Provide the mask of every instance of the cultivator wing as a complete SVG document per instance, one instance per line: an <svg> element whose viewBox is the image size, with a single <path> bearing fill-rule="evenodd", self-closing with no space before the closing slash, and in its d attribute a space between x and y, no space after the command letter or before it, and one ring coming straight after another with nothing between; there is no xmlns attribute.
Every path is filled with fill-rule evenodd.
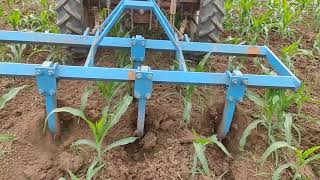
<svg viewBox="0 0 320 180"><path fill-rule="evenodd" d="M41 65L35 64L0 63L0 76L9 76L36 77L39 93L45 97L47 114L56 108L57 80L64 79L98 80L121 81L130 81L134 82L134 97L138 99L138 121L137 126L138 132L142 135L144 131L145 112L146 102L152 95L152 87L154 83L163 84L173 84L207 86L226 86L226 95L225 108L223 114L223 119L218 128L218 134L221 139L226 136L230 127L237 102L242 100L247 87L266 88L282 88L295 90L300 87L300 82L292 72L272 53L270 49L264 46L253 46L239 45L217 44L194 42L190 42L185 34L185 41L179 41L176 34L154 0L122 0L107 19L103 23L94 36L88 36L89 29L82 35L51 34L45 33L0 31L0 42L13 43L45 44L50 45L60 45L76 47L90 47L90 51L84 66L71 66L55 64L51 62L45 62ZM211 52L212 54L238 56L256 56L265 57L267 61L279 76L263 75L243 74L239 71L220 73L196 72L188 72L186 66L183 53L194 53L197 52ZM148 9L152 10L167 35L169 40L148 40L139 35L129 38L106 37L108 33L120 17L124 10L127 9ZM130 48L132 58L134 62L134 67L130 69L94 67L94 59L98 48ZM176 53L176 58L179 62L179 71L153 70L146 66L141 66L145 58L145 53L147 49L161 51L170 51ZM53 134L57 133L57 124L56 114L51 114L48 120L48 125L49 129Z"/></svg>

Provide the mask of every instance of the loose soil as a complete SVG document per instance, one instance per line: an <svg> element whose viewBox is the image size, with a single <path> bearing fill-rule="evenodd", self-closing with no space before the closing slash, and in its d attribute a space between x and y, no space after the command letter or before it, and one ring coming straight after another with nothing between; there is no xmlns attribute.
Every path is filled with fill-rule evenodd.
<svg viewBox="0 0 320 180"><path fill-rule="evenodd" d="M202 96L204 105L199 105L198 99L194 98L193 108L190 127L181 128L180 123L182 119L183 103L182 98L176 94L183 90L182 86L168 85L155 85L151 100L148 101L146 113L146 134L136 143L114 149L107 153L104 157L105 167L97 174L96 179L131 179L135 180L146 179L190 179L194 150L192 142L193 136L191 129L202 135L207 136L214 134L216 126L221 119L224 97L224 89L215 87L200 88L198 91L208 93ZM0 179L43 180L57 179L67 175L68 169L82 178L86 172L96 153L87 149L76 150L69 147L75 140L83 138L92 138L88 128L81 120L78 125L78 119L68 114L59 114L62 136L55 140L47 133L43 134L43 122L46 116L43 97L38 95L35 81L30 79L14 79L0 78L0 95L4 94L12 87L23 85L29 85L11 101L5 107L0 113L0 133L8 133L13 134L18 138L11 144L0 143L0 147L9 147L9 151L0 157ZM264 167L260 170L258 161L261 154L267 147L265 129L259 128L250 135L246 148L251 151L239 152L239 140L243 131L255 118L256 110L252 102L246 100L238 105L230 133L223 142L232 154L232 158L227 156L217 147L211 146L206 149L206 154L212 175L208 177L198 174L196 179L233 179L237 180L248 179L270 179L273 170L272 162L266 162ZM319 58L312 62L305 58L299 57L294 60L297 76L307 84L314 99L319 99L320 81ZM58 107L68 106L79 107L81 95L86 87L94 86L94 82L59 80ZM137 108L134 102L117 125L110 132L105 142L107 144L122 138L133 136L136 129ZM302 128L302 147L306 148L320 144L320 125L299 118L297 122ZM166 55L159 53L148 53L148 64L154 69L169 69L172 64L173 55ZM89 99L86 112L91 119L98 119L105 104L104 100L96 91ZM215 55L209 63L208 68L215 72L224 72L227 67L227 59ZM320 109L319 105L308 103L302 108L304 113L318 119L320 118ZM112 66L114 55L112 51L106 51L99 56L109 60L99 62L98 66ZM250 58L245 60L244 72L257 72ZM319 166L313 166L306 170L311 177L319 178ZM269 44L278 53L280 44L286 44L275 40ZM45 55L40 55L28 63L40 63L45 59ZM311 47L306 36L302 46Z"/></svg>

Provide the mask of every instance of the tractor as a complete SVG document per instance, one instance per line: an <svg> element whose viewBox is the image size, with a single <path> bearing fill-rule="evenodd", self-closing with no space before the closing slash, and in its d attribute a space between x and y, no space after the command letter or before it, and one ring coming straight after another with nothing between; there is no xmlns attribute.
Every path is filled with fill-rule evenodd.
<svg viewBox="0 0 320 180"><path fill-rule="evenodd" d="M179 39L183 39L185 33L187 33L192 41L206 42L213 43L219 42L219 34L223 31L222 23L222 19L225 13L224 8L224 0L179 0L181 1L173 0L157 0L158 5L164 13L175 31L178 35ZM100 25L101 19L100 13L103 9L107 17L120 1L118 0L56 0L57 25L60 29L61 33L68 34L77 34L82 35L87 27L89 27L93 30L90 34L94 34L94 30ZM137 25L148 24L150 29L159 27L157 20L154 16L152 11L139 9L137 10L130 9L125 12L126 18L125 25L132 28ZM175 19L179 16L179 20ZM175 27L175 25L179 27L179 29Z"/></svg>

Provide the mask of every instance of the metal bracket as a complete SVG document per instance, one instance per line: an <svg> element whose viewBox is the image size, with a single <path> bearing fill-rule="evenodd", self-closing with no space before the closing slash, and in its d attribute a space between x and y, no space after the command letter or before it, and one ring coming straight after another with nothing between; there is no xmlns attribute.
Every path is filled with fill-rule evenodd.
<svg viewBox="0 0 320 180"><path fill-rule="evenodd" d="M228 71L225 73L228 75L229 79L227 86L226 98L225 105L223 113L223 117L217 131L218 137L222 139L226 136L229 131L232 121L236 106L237 103L242 101L246 90L246 86L248 83L248 79L243 77L241 72L237 70L234 70L232 74Z"/></svg>
<svg viewBox="0 0 320 180"><path fill-rule="evenodd" d="M58 63L54 64L50 61L46 61L40 66L36 68L35 67L36 73L36 77L38 89L39 94L44 96L45 97L46 107L46 111L48 115L51 112L56 108L56 103L57 81L56 72L58 64ZM56 134L57 132L57 124L58 126L57 118L55 114L52 114L48 119L48 126L51 133Z"/></svg>
<svg viewBox="0 0 320 180"><path fill-rule="evenodd" d="M142 65L141 64L144 60L145 59L146 47L145 49L146 43L144 37L140 36L142 35L137 35L134 37L132 37L131 46L131 56L134 62L134 69L138 69L137 68Z"/></svg>
<svg viewBox="0 0 320 180"><path fill-rule="evenodd" d="M153 81L153 74L148 66L141 66L139 70L140 71L136 71L135 78L134 91L134 95L138 100L138 112L137 131L138 135L143 135L144 133L145 114L146 106L146 100L151 98L152 89Z"/></svg>

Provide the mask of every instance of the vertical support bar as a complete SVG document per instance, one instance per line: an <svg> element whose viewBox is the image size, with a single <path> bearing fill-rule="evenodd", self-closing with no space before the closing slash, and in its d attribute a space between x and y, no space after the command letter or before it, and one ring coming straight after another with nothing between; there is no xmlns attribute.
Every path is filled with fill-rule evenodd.
<svg viewBox="0 0 320 180"><path fill-rule="evenodd" d="M133 60L134 64L134 69L138 69L138 67L140 67L142 62L144 61L145 57L146 48L145 47L145 40L141 35L137 35L137 36L132 38L131 45L131 56Z"/></svg>
<svg viewBox="0 0 320 180"><path fill-rule="evenodd" d="M226 72L229 77L229 84L227 88L225 105L223 113L222 121L221 122L218 126L217 133L218 137L222 139L226 137L226 136L229 131L232 121L237 103L240 101L242 101L246 90L246 85L248 84L248 80L247 79L242 77L242 73L240 71L236 70L231 74L230 72Z"/></svg>
<svg viewBox="0 0 320 180"><path fill-rule="evenodd" d="M106 19L98 30L93 43L91 47L87 57L86 62L94 62L94 59L97 52L98 47L101 42L105 36L106 36L117 21L121 15L124 9L124 5L123 4L125 0L122 0L112 12L108 18Z"/></svg>
<svg viewBox="0 0 320 180"><path fill-rule="evenodd" d="M57 103L56 102L57 82L56 75L56 69L58 65L57 63L53 65L53 63L49 61L47 61L37 68L36 69L36 77L38 89L39 94L43 95L45 97L46 109L47 114L51 113L56 107ZM59 124L57 120L56 114L52 114L48 119L48 127L50 131L52 134L56 134L59 130Z"/></svg>
<svg viewBox="0 0 320 180"><path fill-rule="evenodd" d="M134 95L138 100L138 111L137 130L137 134L141 137L144 133L145 116L146 106L146 101L151 98L152 89L153 81L153 74L148 66L140 66L140 67L139 71L136 71L135 78L134 91Z"/></svg>

